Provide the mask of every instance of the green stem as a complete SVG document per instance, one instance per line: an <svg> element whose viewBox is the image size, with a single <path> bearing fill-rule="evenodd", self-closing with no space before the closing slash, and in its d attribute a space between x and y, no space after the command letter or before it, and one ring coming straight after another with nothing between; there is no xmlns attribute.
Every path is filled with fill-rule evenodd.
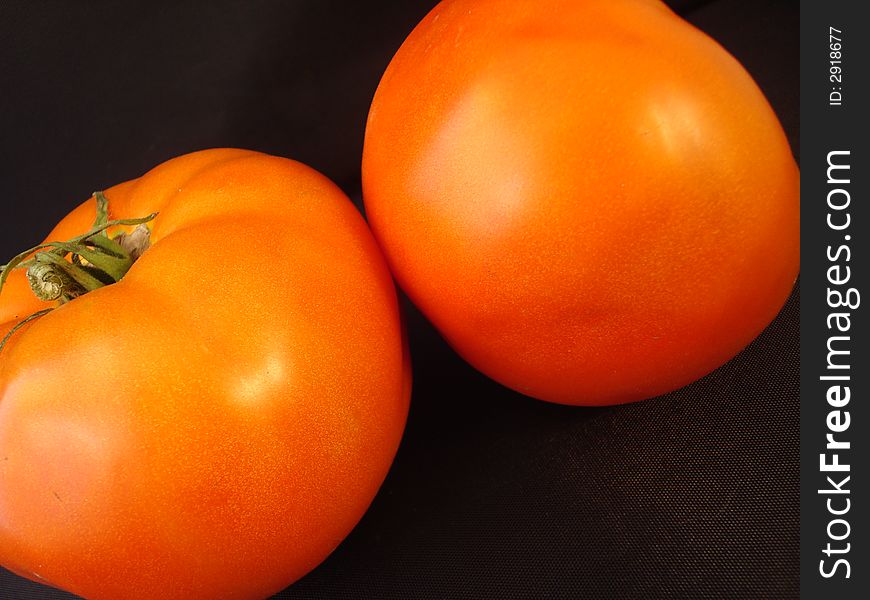
<svg viewBox="0 0 870 600"><path fill-rule="evenodd" d="M97 227L95 227L86 233L71 239L65 243L77 245L89 240L92 242L94 237L108 229L115 226L128 226L144 224L154 219L158 213L153 213L146 217L135 219L126 219L109 221ZM29 256L42 250L56 246L60 242L52 242L41 244L20 253L11 259L6 265L0 266L0 292L1 292L9 273L13 270L22 266L29 266L29 264L22 265Z"/></svg>
<svg viewBox="0 0 870 600"><path fill-rule="evenodd" d="M27 276L32 290L39 299L45 301L61 300L65 295L70 299L104 286L106 283L92 274L83 266L76 265L50 252L43 252L34 257L35 261L27 270Z"/></svg>
<svg viewBox="0 0 870 600"><path fill-rule="evenodd" d="M95 192L96 216L93 226L88 232L66 241L44 243L20 253L0 268L0 294L10 273L13 269L26 269L28 281L34 294L43 301L57 301L62 304L86 293L121 280L144 249L148 244L148 236L146 228L142 247L129 252L119 240L129 234L123 233L113 239L108 236L107 229L116 226L138 226L144 229L144 224L153 220L157 213L138 219L109 220L108 198L101 192ZM13 333L26 323L49 312L50 308L30 315L10 330L0 343L0 351Z"/></svg>
<svg viewBox="0 0 870 600"><path fill-rule="evenodd" d="M97 228L108 222L108 199L101 190L94 193L96 208L96 218L92 228Z"/></svg>

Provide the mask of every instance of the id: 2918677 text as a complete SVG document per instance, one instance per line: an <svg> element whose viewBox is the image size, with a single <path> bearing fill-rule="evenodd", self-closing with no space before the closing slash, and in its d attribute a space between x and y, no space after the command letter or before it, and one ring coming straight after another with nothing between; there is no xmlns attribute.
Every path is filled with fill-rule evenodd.
<svg viewBox="0 0 870 600"><path fill-rule="evenodd" d="M829 106L841 106L843 99L843 37L842 30L829 26L829 81L831 86L831 90L829 94Z"/></svg>

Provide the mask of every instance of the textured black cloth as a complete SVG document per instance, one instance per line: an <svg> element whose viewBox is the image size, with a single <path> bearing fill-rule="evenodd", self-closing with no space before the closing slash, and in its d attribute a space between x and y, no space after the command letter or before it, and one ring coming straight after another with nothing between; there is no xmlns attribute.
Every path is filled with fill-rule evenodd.
<svg viewBox="0 0 870 600"><path fill-rule="evenodd" d="M742 354L703 380L666 396L627 406L592 409L564 407L532 400L503 388L467 366L407 302L415 381L409 425L392 471L363 521L325 563L277 598L320 599L512 599L795 598L798 594L799 301L796 291L776 321ZM359 164L367 107L391 54L435 1L269 0L158 3L153 1L66 3L24 0L0 3L0 204L0 255L7 256L37 241L64 213L95 190L137 176L171 156L210 146L247 147L301 160L324 172L359 201ZM714 0L670 3L694 23L712 35L747 67L769 98L798 153L798 3L785 1ZM72 597L1 571L0 598L55 599Z"/></svg>

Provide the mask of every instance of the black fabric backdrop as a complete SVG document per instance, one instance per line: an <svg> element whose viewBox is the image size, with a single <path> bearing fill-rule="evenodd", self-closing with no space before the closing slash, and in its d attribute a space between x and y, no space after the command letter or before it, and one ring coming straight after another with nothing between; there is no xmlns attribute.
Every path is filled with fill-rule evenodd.
<svg viewBox="0 0 870 600"><path fill-rule="evenodd" d="M278 598L499 598L794 598L798 592L798 299L795 293L776 321L742 354L703 380L666 396L633 405L600 409L572 408L537 402L500 387L463 363L407 301L415 381L411 415L395 465L362 523L326 562ZM359 204L359 163L367 108L378 81L394 50L435 1L260 0L83 2L0 1L0 257L36 243L60 217L94 190L137 176L171 156L211 146L246 147L302 160L330 176ZM716 38L748 68L773 104L798 154L798 3L785 1L712 0L670 3L683 15ZM0 597L21 599L71 598L1 571Z"/></svg>

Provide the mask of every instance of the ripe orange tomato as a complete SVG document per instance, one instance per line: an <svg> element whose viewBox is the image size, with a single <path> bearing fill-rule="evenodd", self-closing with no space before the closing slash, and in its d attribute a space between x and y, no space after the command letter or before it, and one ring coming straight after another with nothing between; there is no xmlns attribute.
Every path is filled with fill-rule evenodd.
<svg viewBox="0 0 870 600"><path fill-rule="evenodd" d="M334 184L301 163L248 151L221 149L189 154L164 163L142 177L106 190L112 220L160 213L149 224L151 245L120 281L79 296L15 331L0 353L0 562L16 573L92 599L263 598L281 590L320 563L358 522L384 479L399 444L408 408L410 384L396 295L389 272L360 214ZM15 270L0 295L0 338L28 314L47 306L31 296L23 270ZM96 206L92 197L59 223L48 239L65 240L90 229Z"/></svg>
<svg viewBox="0 0 870 600"><path fill-rule="evenodd" d="M589 405L629 402L670 391L701 377L735 355L773 319L791 291L799 269L799 173L785 137L770 106L745 70L720 46L655 0L444 0L419 24L392 60L375 95L368 120L363 159L364 200L368 218L399 283L465 360L498 381L528 395L559 403Z"/></svg>

